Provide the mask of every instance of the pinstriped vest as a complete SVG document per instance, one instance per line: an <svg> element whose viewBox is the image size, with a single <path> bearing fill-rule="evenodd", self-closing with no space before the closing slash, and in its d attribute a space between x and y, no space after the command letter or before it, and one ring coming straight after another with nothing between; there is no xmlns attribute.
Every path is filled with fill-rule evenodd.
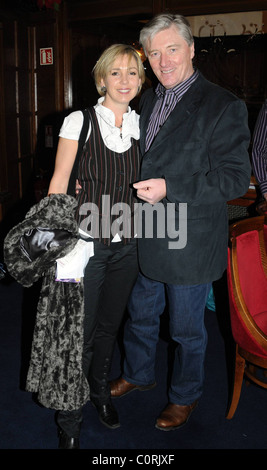
<svg viewBox="0 0 267 470"><path fill-rule="evenodd" d="M91 126L91 133L89 138L85 145L79 162L78 177L82 189L77 197L78 205L76 212L76 219L81 229L89 234L94 238L108 246L117 233L124 244L134 237L134 202L136 202L134 195L134 190L130 185L139 179L140 159L139 142L132 138L132 145L126 152L118 153L111 150L106 147L102 138L94 108L88 109Z"/></svg>

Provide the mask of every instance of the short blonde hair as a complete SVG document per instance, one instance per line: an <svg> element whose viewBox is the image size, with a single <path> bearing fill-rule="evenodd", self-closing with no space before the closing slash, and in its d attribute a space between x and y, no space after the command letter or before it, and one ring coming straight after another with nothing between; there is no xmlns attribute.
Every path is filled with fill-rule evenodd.
<svg viewBox="0 0 267 470"><path fill-rule="evenodd" d="M145 73L143 65L140 57L138 53L135 48L129 45L121 44L114 44L105 50L102 54L94 67L92 71L98 93L103 97L105 93L101 88L101 79L105 79L108 72L112 66L117 57L127 55L129 56L129 62L132 57L136 60L138 73L139 77L141 80L141 84L143 84L145 80Z"/></svg>

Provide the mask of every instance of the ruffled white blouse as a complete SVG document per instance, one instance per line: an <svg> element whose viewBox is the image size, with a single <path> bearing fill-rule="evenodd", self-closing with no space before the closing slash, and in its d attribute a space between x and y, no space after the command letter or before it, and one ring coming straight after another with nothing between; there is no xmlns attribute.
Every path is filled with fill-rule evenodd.
<svg viewBox="0 0 267 470"><path fill-rule="evenodd" d="M131 137L138 141L140 136L139 125L139 115L129 107L127 113L123 114L122 129L117 128L115 125L115 115L110 109L102 105L104 97L99 98L97 103L94 107L99 125L102 138L106 146L111 150L120 153L127 151L131 146ZM78 140L81 132L83 121L83 113L80 111L71 112L65 119L60 130L59 136L67 139ZM89 138L91 131L91 125L89 125L89 129L87 139Z"/></svg>

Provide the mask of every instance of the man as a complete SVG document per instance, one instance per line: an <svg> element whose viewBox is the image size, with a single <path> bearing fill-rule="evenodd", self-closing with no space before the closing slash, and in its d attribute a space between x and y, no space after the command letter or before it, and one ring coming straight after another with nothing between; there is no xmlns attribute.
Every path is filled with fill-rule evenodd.
<svg viewBox="0 0 267 470"><path fill-rule="evenodd" d="M126 357L122 377L111 382L111 396L118 397L137 389L145 390L155 386L155 356L159 330L159 318L165 307L165 292L168 304L170 335L176 346L171 383L168 393L169 402L156 421L156 428L166 431L176 429L186 423L202 394L204 371L204 361L207 338L204 322L204 315L206 300L213 281L221 277L226 267L228 234L227 201L243 195L249 186L251 170L247 151L250 138L247 122L247 112L245 104L229 92L209 82L193 67L194 45L191 29L186 19L179 15L163 14L154 18L141 31L140 40L154 73L160 82L155 91L151 89L144 93L141 102L141 128L140 143L142 155L141 180L134 185L141 200L157 209L163 208L166 219L162 220L162 210L157 213L162 225L166 226L166 235L158 234L159 224L153 224L153 238L146 238L144 224L138 242L140 273L129 302L129 320L126 326L124 340ZM142 209L143 220L146 225L146 211ZM175 233L181 237L174 240ZM168 210L175 205L175 211Z"/></svg>

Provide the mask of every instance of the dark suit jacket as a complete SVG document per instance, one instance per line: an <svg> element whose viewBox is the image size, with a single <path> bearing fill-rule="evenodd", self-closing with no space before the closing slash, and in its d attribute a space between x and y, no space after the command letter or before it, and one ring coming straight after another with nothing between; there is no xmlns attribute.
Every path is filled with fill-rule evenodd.
<svg viewBox="0 0 267 470"><path fill-rule="evenodd" d="M155 207L152 239L145 235L144 224L142 228L142 235L138 235L138 249L141 272L149 278L167 283L184 284L188 285L211 282L221 277L226 267L227 257L228 229L227 201L244 195L249 187L251 169L248 152L250 137L247 121L247 111L245 103L226 90L208 81L200 74L175 108L155 138L149 150L145 153L145 140L149 119L157 97L152 89L144 93L141 102L141 114L140 123L141 129L140 144L143 157L141 167L141 180L152 178L166 178L167 196ZM174 241L174 228L177 232L180 227L183 231L180 241L186 236L186 244L178 244L172 249L169 243ZM147 229L151 228L151 216L147 217L142 210L143 221ZM185 222L179 219L187 206L186 228ZM169 203L175 203L171 206L175 211L167 210ZM164 209L165 219L160 213L160 209Z"/></svg>

